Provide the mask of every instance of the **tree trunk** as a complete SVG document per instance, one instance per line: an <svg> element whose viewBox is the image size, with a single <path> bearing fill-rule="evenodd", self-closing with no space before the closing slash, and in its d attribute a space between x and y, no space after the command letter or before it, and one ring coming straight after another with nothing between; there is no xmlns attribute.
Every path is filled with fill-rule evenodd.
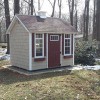
<svg viewBox="0 0 100 100"><path fill-rule="evenodd" d="M40 0L38 0L38 12L40 9Z"/></svg>
<svg viewBox="0 0 100 100"><path fill-rule="evenodd" d="M77 12L76 10L75 19L76 19L75 22L75 28L77 31L77 26L78 20L77 16Z"/></svg>
<svg viewBox="0 0 100 100"><path fill-rule="evenodd" d="M77 29L78 18L77 11L78 13L77 8L77 2L75 2L75 27L76 31Z"/></svg>
<svg viewBox="0 0 100 100"><path fill-rule="evenodd" d="M96 31L97 37L97 41L100 41L100 0L97 0L97 4L96 17Z"/></svg>
<svg viewBox="0 0 100 100"><path fill-rule="evenodd" d="M93 34L92 39L96 39L97 34L96 33L96 0L94 0L94 6L93 19Z"/></svg>
<svg viewBox="0 0 100 100"><path fill-rule="evenodd" d="M71 16L70 20L71 18L71 24L73 27L73 18L74 14L73 16L74 12L74 0L72 0L72 7Z"/></svg>
<svg viewBox="0 0 100 100"><path fill-rule="evenodd" d="M20 8L19 4L19 0L14 0L14 15L17 14L19 14Z"/></svg>
<svg viewBox="0 0 100 100"><path fill-rule="evenodd" d="M96 40L98 41L98 45L97 56L100 57L100 0L97 0L96 7Z"/></svg>
<svg viewBox="0 0 100 100"><path fill-rule="evenodd" d="M58 4L59 10L59 18L61 18L61 10L62 4L62 0L58 0Z"/></svg>
<svg viewBox="0 0 100 100"><path fill-rule="evenodd" d="M87 41L88 40L88 36L89 24L89 1L91 0L85 0L85 7L83 17L84 15L84 29L83 40Z"/></svg>
<svg viewBox="0 0 100 100"><path fill-rule="evenodd" d="M74 8L75 4L74 6L74 0L68 0L69 10L70 18L70 22L73 27L73 21L74 23L73 19L74 15Z"/></svg>
<svg viewBox="0 0 100 100"><path fill-rule="evenodd" d="M33 15L33 0L31 0L31 15Z"/></svg>
<svg viewBox="0 0 100 100"><path fill-rule="evenodd" d="M6 28L7 30L10 24L10 19L9 6L8 0L4 0L5 12L6 25ZM9 41L9 35L7 33L7 54L11 53L10 52Z"/></svg>
<svg viewBox="0 0 100 100"><path fill-rule="evenodd" d="M87 10L86 23L86 38L84 39L88 40L88 35L89 23L89 0L87 2Z"/></svg>
<svg viewBox="0 0 100 100"><path fill-rule="evenodd" d="M55 9L56 0L54 0L53 7L52 13L51 17L54 17L54 13Z"/></svg>

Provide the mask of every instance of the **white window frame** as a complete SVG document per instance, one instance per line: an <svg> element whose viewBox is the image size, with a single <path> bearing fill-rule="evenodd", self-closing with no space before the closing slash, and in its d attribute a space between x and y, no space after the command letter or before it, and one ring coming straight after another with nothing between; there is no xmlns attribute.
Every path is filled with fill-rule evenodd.
<svg viewBox="0 0 100 100"><path fill-rule="evenodd" d="M66 33L65 35L64 33L64 56L68 56L71 55L71 47L72 49L71 37L73 35L69 34L70 36L70 38L65 38ZM66 48L65 44L65 40L68 39L70 40L70 53L69 54L65 54L65 46Z"/></svg>
<svg viewBox="0 0 100 100"><path fill-rule="evenodd" d="M35 49L35 53L34 51L35 57L36 58L44 58L44 34L42 33L35 33L34 41L35 39L34 43L35 47L34 45ZM36 34L37 35L40 34L42 35L43 46L42 49L42 56L36 56L36 39L40 39L41 38L36 38Z"/></svg>
<svg viewBox="0 0 100 100"><path fill-rule="evenodd" d="M59 41L59 37L59 35L50 35L50 41ZM58 38L57 40L52 40L51 37L53 36L57 36Z"/></svg>

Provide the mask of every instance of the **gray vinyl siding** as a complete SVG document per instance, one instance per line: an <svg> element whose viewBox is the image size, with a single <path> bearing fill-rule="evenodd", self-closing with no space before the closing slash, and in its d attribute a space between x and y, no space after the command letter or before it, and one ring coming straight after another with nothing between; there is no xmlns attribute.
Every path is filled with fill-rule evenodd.
<svg viewBox="0 0 100 100"><path fill-rule="evenodd" d="M34 57L32 60L32 69L35 70L44 69L48 68L47 65L47 59L46 59L43 61L34 61Z"/></svg>
<svg viewBox="0 0 100 100"><path fill-rule="evenodd" d="M61 66L73 65L73 58L66 58L68 59L63 58L63 54L61 57Z"/></svg>
<svg viewBox="0 0 100 100"><path fill-rule="evenodd" d="M10 48L11 62L12 65L15 66L26 69L29 69L29 34L25 29L20 23L16 22L12 29L10 33Z"/></svg>

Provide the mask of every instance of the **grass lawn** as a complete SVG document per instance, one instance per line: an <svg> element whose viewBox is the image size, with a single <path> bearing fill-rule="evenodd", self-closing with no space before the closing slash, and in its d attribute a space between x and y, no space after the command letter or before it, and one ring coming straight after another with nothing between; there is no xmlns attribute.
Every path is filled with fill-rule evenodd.
<svg viewBox="0 0 100 100"><path fill-rule="evenodd" d="M98 71L85 70L75 71L71 71L55 72L44 74L31 76L27 76L16 73L4 68L0 67L0 100L100 100L100 70ZM0 61L0 66L9 62L4 61Z"/></svg>

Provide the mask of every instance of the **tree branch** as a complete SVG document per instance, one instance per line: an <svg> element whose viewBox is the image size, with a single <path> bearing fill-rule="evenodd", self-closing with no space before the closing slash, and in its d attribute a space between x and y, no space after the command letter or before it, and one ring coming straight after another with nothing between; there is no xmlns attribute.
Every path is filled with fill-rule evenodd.
<svg viewBox="0 0 100 100"><path fill-rule="evenodd" d="M53 6L53 5L50 0L47 1L51 4L52 8Z"/></svg>
<svg viewBox="0 0 100 100"><path fill-rule="evenodd" d="M27 2L29 1L23 0L25 2L29 4L30 5L32 3Z"/></svg>
<svg viewBox="0 0 100 100"><path fill-rule="evenodd" d="M1 2L0 5L5 8L3 4Z"/></svg>

